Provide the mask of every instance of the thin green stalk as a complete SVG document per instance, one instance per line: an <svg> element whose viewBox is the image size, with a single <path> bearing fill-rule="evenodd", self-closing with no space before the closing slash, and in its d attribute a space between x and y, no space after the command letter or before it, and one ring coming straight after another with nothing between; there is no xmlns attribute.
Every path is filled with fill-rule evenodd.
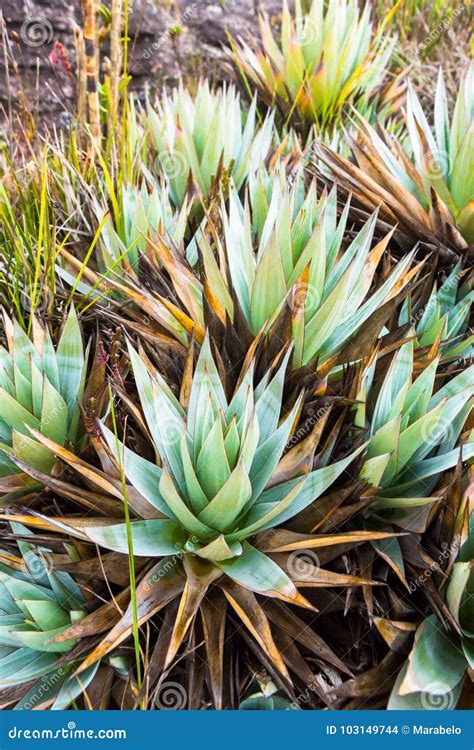
<svg viewBox="0 0 474 750"><path fill-rule="evenodd" d="M130 173L131 161L129 150L128 127L128 58L129 26L129 2L126 0L124 2L124 26L123 59L123 99L122 122L121 155L121 171L128 173L128 177L131 181L132 177Z"/></svg>
<svg viewBox="0 0 474 750"><path fill-rule="evenodd" d="M33 287L31 298L31 314L28 327L28 335L31 331L33 315L36 307L40 268L43 249L47 200L47 169L46 146L43 155L42 165L41 186L40 211L35 268Z"/></svg>
<svg viewBox="0 0 474 750"><path fill-rule="evenodd" d="M68 298L67 305L69 305L73 297L77 287L88 264L88 262L96 244L100 235L106 220L108 216L108 211L102 219L95 234L91 244L85 257L83 263L72 288Z"/></svg>
<svg viewBox="0 0 474 750"><path fill-rule="evenodd" d="M137 675L137 684L139 689L141 689L141 667L138 618L138 613L136 589L136 578L130 517L126 485L125 474L123 468L123 463L120 452L120 447L112 391L109 383L109 401L111 412L113 431L115 436L118 461L120 473L124 506L124 510L127 533L127 538L129 565L129 571L132 613L134 645Z"/></svg>
<svg viewBox="0 0 474 750"><path fill-rule="evenodd" d="M90 295L105 281L110 274L121 262L139 241L140 237L137 237L130 246L125 249L125 250L114 263L105 270L99 281L95 282L93 286L84 295L84 300L89 299ZM89 304L84 307L79 309L83 314L99 300L107 295L108 291L114 291L112 290L107 290L107 292L102 293L96 297L95 296Z"/></svg>

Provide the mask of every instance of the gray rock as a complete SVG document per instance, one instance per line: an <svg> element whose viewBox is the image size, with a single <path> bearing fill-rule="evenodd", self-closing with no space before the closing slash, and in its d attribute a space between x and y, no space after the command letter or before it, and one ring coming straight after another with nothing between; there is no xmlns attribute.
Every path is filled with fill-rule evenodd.
<svg viewBox="0 0 474 750"><path fill-rule="evenodd" d="M276 18L281 10L281 0L160 0L130 0L130 72L133 78L131 88L140 93L148 86L152 92L159 91L164 85L173 86L181 78L208 76L216 80L228 78L233 74L224 50L229 34L234 38L258 35L257 16L262 9ZM18 75L10 69L10 82L5 74L3 55L0 62L0 103L5 108L10 97L14 104L18 104L21 91L46 124L64 124L68 113L74 110L74 79L50 61L49 56L56 40L65 45L73 70L75 63L73 32L74 24L81 24L81 2L61 0L3 0L2 11L7 30L11 53L16 60ZM103 44L103 55L107 55L107 43Z"/></svg>

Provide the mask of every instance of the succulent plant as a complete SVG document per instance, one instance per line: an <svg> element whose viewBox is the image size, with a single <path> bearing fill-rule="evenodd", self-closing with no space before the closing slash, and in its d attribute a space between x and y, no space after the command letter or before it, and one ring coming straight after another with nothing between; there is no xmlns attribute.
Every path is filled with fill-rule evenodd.
<svg viewBox="0 0 474 750"><path fill-rule="evenodd" d="M17 543L19 555L14 556L0 549L0 703L15 704L16 709L35 709L47 704L54 710L64 709L87 688L97 672L99 664L95 665L78 679L73 674L80 655L84 653L84 649L77 649L78 641L71 639L58 642L53 640L73 624L79 622L86 616L84 597L79 587L68 573L54 571L50 566L48 550L19 539ZM30 531L19 523L11 522L11 531L21 538L34 540ZM75 662L74 651L78 654Z"/></svg>
<svg viewBox="0 0 474 750"><path fill-rule="evenodd" d="M73 306L66 319L57 347L54 347L49 331L37 320L33 318L33 331L31 340L16 321L11 321L4 313L4 329L8 348L0 347L0 492L4 493L28 491L28 482L16 462L24 462L46 473L51 471L55 463L55 456L31 436L30 429L35 429L62 445L76 442L78 434L80 413L78 404L84 389L86 362L80 329L76 313Z"/></svg>
<svg viewBox="0 0 474 750"><path fill-rule="evenodd" d="M156 105L156 109L148 105L146 117L156 151L155 168L169 179L171 201L176 207L181 208L188 189L188 181L192 183L192 192L197 191L203 198L207 197L216 179L224 176L227 181L231 180L236 189L240 189L245 180L263 163L269 152L273 136L273 117L270 113L259 128L256 122L256 99L246 114L242 109L239 95L233 86L224 87L215 92L211 91L208 81L200 82L194 99L182 86L170 95L165 93Z"/></svg>
<svg viewBox="0 0 474 750"><path fill-rule="evenodd" d="M461 80L455 106L450 120L443 74L440 69L434 109L434 133L429 125L421 104L412 85L409 90L405 124L410 138L406 151L394 135L373 128L362 116L358 115L357 137L352 140L354 163L331 151L322 144L316 148L322 161L328 165L340 184L370 211L381 205L385 218L394 224L398 222L400 230L408 237L416 236L422 241L435 246L444 245L462 254L474 240L474 188L472 162L474 147L474 67L472 64Z"/></svg>
<svg viewBox="0 0 474 750"><path fill-rule="evenodd" d="M466 461L474 455L474 435L471 430L462 442L462 448L457 446L474 402L474 366L468 367L459 374L449 379L439 388L435 388L439 362L439 356L418 373L414 370L414 342L410 340L402 346L394 357L383 380L373 407L369 425L370 436L367 451L367 459L361 472L362 478L378 488L378 508L403 508L402 498L406 498L406 506L412 505L409 499L419 497L422 504L434 488L440 474L455 466L461 458ZM375 356L361 378L356 420L359 426L365 427L367 416L367 403L374 376L376 361Z"/></svg>
<svg viewBox="0 0 474 750"><path fill-rule="evenodd" d="M416 632L414 645L405 664L399 674L392 691L388 705L388 710L449 710L455 708L459 700L467 671L474 668L474 639L472 611L472 602L474 582L474 551L473 547L474 533L474 514L468 506L466 518L466 535L456 560L452 566L450 576L445 588L446 601L452 621L449 631L436 615L429 616L421 623Z"/></svg>
<svg viewBox="0 0 474 750"><path fill-rule="evenodd" d="M347 204L338 222L336 189L316 202L314 183L303 200L299 196L299 185L287 188L275 182L270 204L260 191L255 190L251 215L249 205L242 206L235 194L231 194L229 213L223 215L226 258L234 292L243 313L254 334L264 327L268 329L286 304L292 310L292 335L294 342L293 368L317 363L321 365L335 356L353 338L375 311L399 294L418 270L409 268L414 254L407 255L384 281L374 285L377 268L386 250L390 237L386 237L371 250L376 218L375 213L343 250L343 239L349 208ZM213 272L209 251L203 244L201 248L211 288L216 279L215 297L219 298L218 274Z"/></svg>
<svg viewBox="0 0 474 750"><path fill-rule="evenodd" d="M378 10L352 0L297 1L274 21L261 17L261 43L239 42L232 51L252 103L245 103L233 85L183 84L142 107L127 95L129 75L119 67L128 57L127 8L117 1L97 15L87 1L85 46L77 29L78 111L67 132L40 134L33 116L2 136L0 200L0 531L0 708L39 709L342 710L464 706L466 671L473 668L472 613L474 405L472 309L472 235L473 66L464 74L458 92L447 89L441 72L432 108L428 86L421 102L412 82L406 100L404 75L387 28L399 4L376 27L371 18ZM97 66L93 26L100 41L110 34L110 65ZM7 46L7 66L15 47Z"/></svg>
<svg viewBox="0 0 474 750"><path fill-rule="evenodd" d="M163 333L186 345L192 336L201 344L206 326L214 319L227 328L243 317L246 337L269 333L275 323L289 313L294 344L292 363L294 369L316 365L324 375L336 363L341 352L359 334L378 308L388 309L417 273L420 265L412 266L414 252L408 254L390 273L377 275L382 259L387 258L388 235L372 248L377 216L376 212L348 244L343 240L350 204L346 204L339 221L337 217L337 194L335 188L328 194L324 192L318 199L315 182L304 192L300 172L288 187L282 170L276 170L273 174L271 199L268 190L268 174L261 172L250 182L249 199L243 205L235 190L230 191L228 208L222 205L218 219L207 219L186 249L173 247L170 242L156 236L148 253L154 258L157 283L153 290L149 273L147 286L129 278L118 281L110 274L106 282L90 269L85 270L82 278L94 283L98 294L108 286L108 293L119 294L122 302L127 298L163 328ZM83 271L80 262L68 254L68 259L79 273ZM218 221L222 223L222 241L219 236ZM374 332L375 338L382 327L381 323Z"/></svg>
<svg viewBox="0 0 474 750"><path fill-rule="evenodd" d="M290 13L286 0L283 0L280 37L275 36L268 16L260 15L261 46L256 47L241 40L234 48L233 59L248 89L257 89L263 100L278 107L287 121L293 119L306 130L315 124L318 135L333 135L335 126L340 123L343 108L352 104L366 112L374 108L373 98L380 98L388 64L396 41L383 33L383 25L373 31L370 6L366 5L362 13L355 0L331 0L327 5L321 0L313 0L306 12L300 0L296 0L294 14ZM391 97L386 90L386 104Z"/></svg>
<svg viewBox="0 0 474 750"><path fill-rule="evenodd" d="M120 215L120 227L115 226L112 216L106 216L106 212L99 204L95 205L98 222L104 222L100 234L99 269L104 273L112 271L114 277L120 275L122 268L130 274L136 274L140 256L146 254L148 238L152 239L158 234L166 238L169 243L179 247L183 241L187 226L187 207L185 201L179 213L174 210L169 201L169 190L160 186L150 174L147 180L142 182L140 189L128 184L123 188Z"/></svg>
<svg viewBox="0 0 474 750"><path fill-rule="evenodd" d="M435 388L436 380L442 377L439 356L420 366L414 356L415 342L412 337L398 349L391 362L376 392L372 395L377 363L377 348L357 381L355 422L369 437L360 479L369 485L370 503L364 511L366 530L424 532L437 505L442 502L443 492L436 489L443 474L459 464L464 465L474 456L474 433L469 428L468 419L474 403L474 367L468 368L456 376L446 380L440 388ZM404 585L408 588L403 552L398 539L394 538L372 542L373 548L393 569Z"/></svg>
<svg viewBox="0 0 474 750"><path fill-rule="evenodd" d="M136 592L136 619L142 624L177 597L181 598L163 666L171 666L198 610L207 623L206 597L215 597L217 588L271 660L276 670L289 679L287 669L273 640L265 614L255 595L273 598L305 608L313 608L297 587L359 585L372 583L364 578L327 571L314 565L302 571L291 566L295 551L320 544L317 536L288 533L287 544L280 531L274 539L270 532L300 513L321 495L362 451L363 445L333 464L326 448L319 460L319 468L311 468L322 425L316 423L311 437L291 443L302 398L283 412L282 393L289 352L254 386L255 364L250 358L242 371L231 398L227 398L223 381L206 337L192 378L188 368L178 401L160 374L150 372L146 360L132 348L130 355L145 422L160 462L154 464L122 443L115 432L102 425L103 440L116 468L120 468L123 484L112 479L110 459L101 453L109 478L43 436L40 440L89 481L123 496L144 519L121 523L109 518L91 519L43 518L48 528L90 541L116 553L126 554L131 549L137 558L161 558L141 579ZM117 647L133 629L133 604L81 664L78 674ZM334 537L334 541L357 543L391 537L393 533L362 531ZM324 658L344 669L335 656L324 648ZM222 675L219 671L219 680L217 706L221 706ZM80 635L80 624L69 632ZM332 537L325 537L324 546L332 543Z"/></svg>
<svg viewBox="0 0 474 750"><path fill-rule="evenodd" d="M417 346L422 347L435 347L439 338L442 352L442 360L446 361L462 357L467 360L472 355L474 338L468 334L468 328L472 304L474 297L472 273L461 285L462 275L460 260L450 274L444 277L443 282L438 289L436 283L433 287L427 302L413 307L409 298L405 300L400 312L399 322L402 326L411 323L415 326L417 338Z"/></svg>

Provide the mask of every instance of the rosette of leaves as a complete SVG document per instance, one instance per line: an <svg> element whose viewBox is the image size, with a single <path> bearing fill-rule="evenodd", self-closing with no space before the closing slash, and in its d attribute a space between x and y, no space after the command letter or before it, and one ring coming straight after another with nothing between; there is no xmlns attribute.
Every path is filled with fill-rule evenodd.
<svg viewBox="0 0 474 750"><path fill-rule="evenodd" d="M252 210L247 202L243 207L235 192L230 195L228 212L223 209L225 260L219 269L204 238L198 242L202 255L207 283L224 310L231 291L254 336L262 329L268 331L278 318L290 310L294 351L292 359L293 369L316 363L322 371L327 363L335 363L338 355L372 317L377 309L389 303L402 291L417 272L418 267L410 268L414 253L406 256L382 281L377 279L377 270L386 253L390 235L371 248L377 218L375 213L348 245L344 235L349 209L348 203L337 221L337 198L335 189L317 201L315 184L304 197L298 182L288 188L282 181L275 181L271 201L257 185L253 191ZM227 266L232 285L227 294L223 291ZM231 320L235 315L235 308L228 309Z"/></svg>
<svg viewBox="0 0 474 750"><path fill-rule="evenodd" d="M213 92L207 80L200 82L194 99L182 85L170 95L166 94L156 103L156 109L148 104L146 116L146 126L150 129L152 141L156 150L155 168L167 177L169 182L171 199L176 208L180 208L188 191L191 196L198 192L203 198L207 198L212 187L219 182L231 183L239 190L244 182L266 159L273 139L273 115L269 113L261 127L257 125L256 100L253 101L248 112L244 112L240 102L240 98L234 86L228 86Z"/></svg>
<svg viewBox="0 0 474 750"><path fill-rule="evenodd" d="M466 462L474 456L474 435L467 422L474 402L474 366L469 367L454 377L445 377L442 387L435 387L442 376L439 356L433 358L429 364L414 359L414 339L400 346L382 379L377 369L378 349L374 351L367 365L355 382L355 423L369 437L359 477L369 486L364 495L370 501L363 513L366 530L414 532L423 534L449 488L437 488L439 480L451 469ZM410 588L406 577L405 554L399 538L372 541L372 547L392 568L405 587Z"/></svg>
<svg viewBox="0 0 474 750"><path fill-rule="evenodd" d="M436 378L441 379L438 356L420 370L415 369L413 352L415 343L411 340L400 347L378 388L376 399L371 398L377 359L374 355L361 379L357 396L356 423L370 432L365 461L359 477L371 486L371 503L365 511L367 529L393 531L394 526L403 531L423 533L446 491L436 487L447 471L474 457L474 434L468 427L468 420L474 401L474 366L469 367L454 377L446 378L442 387L436 388ZM395 539L372 542L374 548L392 567L404 585L408 588L404 558L399 540Z"/></svg>
<svg viewBox="0 0 474 750"><path fill-rule="evenodd" d="M405 149L398 141L396 136L374 128L358 114L357 138L352 139L353 163L320 144L316 149L323 162L327 164L342 186L370 211L381 205L384 217L399 228L410 240L414 235L430 245L445 245L463 254L474 241L474 68L472 64L461 80L454 110L450 119L443 74L440 69L434 107L434 130L429 124L420 102L412 86L409 87L406 118L406 126L409 137Z"/></svg>
<svg viewBox="0 0 474 750"><path fill-rule="evenodd" d="M407 507L411 507L418 497L422 504L435 487L440 474L456 466L460 458L465 461L474 455L474 435L469 431L462 441L462 449L458 444L474 401L474 366L467 367L457 375L447 379L439 389L435 387L440 357L435 358L419 372L415 371L414 344L412 340L402 345L392 360L378 391L373 408L369 414L367 405L374 380L376 356L364 372L357 398L360 403L356 410L356 424L365 428L368 420L369 436L366 458L361 474L362 478L377 487L378 508L403 508L405 498Z"/></svg>
<svg viewBox="0 0 474 750"><path fill-rule="evenodd" d="M137 273L140 256L146 255L148 238L152 239L159 234L171 244L179 248L183 242L187 226L188 211L185 200L179 213L171 206L169 199L169 190L159 185L152 176L148 174L148 179L143 181L140 187L130 184L123 187L121 193L121 203L116 220L98 204L95 208L98 221L103 224L100 234L100 242L98 254L98 269L107 275L113 273L113 278L123 275L122 271L135 276Z"/></svg>
<svg viewBox="0 0 474 750"><path fill-rule="evenodd" d="M331 446L326 445L315 467L314 458L325 420L316 424L307 439L292 442L301 405L301 396L290 406L283 403L284 378L289 352L255 385L255 363L250 355L230 396L226 395L227 379L219 370L206 337L193 375L191 351L178 399L160 375L154 372L144 355L130 349L131 361L143 412L140 422L151 438L158 462L150 461L122 443L116 431L102 425L101 472L45 438L40 439L91 484L125 498L142 519L119 524L116 518L57 518L42 516L47 529L68 533L112 551L148 560L162 558L148 566L136 587L136 596L122 617L114 610L114 625L80 667L79 674L127 639L136 624L142 625L160 610L169 611L159 668L150 674L156 683L162 670L171 668L185 636L194 637L195 615L201 614L207 655L211 663L210 688L216 708L223 705L223 635L229 610L240 620L287 689L291 683L285 659L274 642L266 609L257 597L312 609L313 605L300 592L298 587L372 585L369 579L308 566L302 571L291 566L291 554L312 546L362 542L392 536L386 532L352 532L323 536L286 532L280 527L315 501L343 472L362 450L362 445L343 459L330 463ZM318 635L319 655L345 674L348 670ZM82 635L82 622L62 634L62 638ZM88 633L94 632L94 613L84 623ZM280 609L269 618L282 624ZM291 615L292 623L302 623L295 613ZM180 606L167 609L177 599Z"/></svg>
<svg viewBox="0 0 474 750"><path fill-rule="evenodd" d="M362 11L354 0L331 0L326 4L321 0L314 0L305 11L300 0L296 0L294 14L290 13L286 0L283 1L279 39L274 32L267 15L261 15L259 20L261 40L260 48L254 48L241 39L233 49L233 59L249 91L257 89L264 102L278 107L287 122L291 120L306 132L315 124L318 136L331 136L340 120L344 108L351 104L366 112L374 108L373 99L382 99L378 107L386 105L397 92L383 91L386 70L395 41L383 33L383 24L374 33L369 4Z"/></svg>
<svg viewBox="0 0 474 750"><path fill-rule="evenodd" d="M34 709L49 707L54 710L66 709L90 685L97 673L99 662L95 664L78 678L73 673L87 650L75 639L68 639L58 642L54 640L73 624L81 621L86 616L84 595L69 573L54 571L49 564L50 556L48 551L29 542L35 540L29 530L20 524L11 522L11 531L18 536L17 546L19 554L13 555L9 552L0 550L0 704L18 709ZM115 659L115 666L125 672L125 662L121 659Z"/></svg>
<svg viewBox="0 0 474 750"><path fill-rule="evenodd" d="M396 302L419 270L419 265L412 266L414 252L408 254L388 273L380 274L381 261L386 260L390 233L372 248L377 213L372 216L350 242L346 241L345 230L350 207L348 202L338 221L336 189L318 196L313 182L305 194L300 171L289 186L282 170L273 173L273 192L268 191L268 175L262 172L249 183L249 200L242 204L235 190L231 190L227 207L223 204L219 213L222 231L210 216L195 236L192 249L175 248L158 236L149 248L164 271L156 279L155 289L129 280L117 281L109 277L110 289L128 299L158 326L156 337L168 343L171 336L186 347L191 337L202 344L206 327L227 332L233 327L239 332L233 343L234 350L240 353L238 338L248 347L257 334L269 334L279 341L290 333L294 346L291 366L296 369L317 363L319 371L324 375L337 363L342 350L360 334L366 337L368 323L375 339ZM102 278L68 254L70 265L83 274L82 278L102 289ZM360 357L358 345L354 344L357 355L349 353L342 362Z"/></svg>
<svg viewBox="0 0 474 750"><path fill-rule="evenodd" d="M407 661L400 672L393 688L388 705L388 710L447 710L455 708L459 700L468 668L472 670L474 665L473 595L474 591L474 515L468 507L465 524L467 536L452 567L445 589L445 598L451 618L449 628L435 615L428 616L417 629L414 644Z"/></svg>
<svg viewBox="0 0 474 750"><path fill-rule="evenodd" d="M31 483L18 465L25 463L47 474L51 472L56 461L54 454L32 437L30 429L35 430L62 445L75 444L78 434L80 415L78 402L82 398L85 382L86 362L81 333L76 313L73 306L65 321L57 346L53 345L50 333L38 320L33 319L31 340L16 321L11 321L4 312L4 333L8 348L0 347L0 493L22 493L31 489Z"/></svg>
<svg viewBox="0 0 474 750"><path fill-rule="evenodd" d="M430 349L439 345L443 362L459 358L467 359L472 356L473 350L474 336L468 334L468 329L471 309L474 296L472 274L461 283L463 277L460 260L451 272L444 280L438 290L436 282L426 303L413 306L410 297L406 299L402 307L399 317L400 326L412 323L415 327L417 339L417 346Z"/></svg>

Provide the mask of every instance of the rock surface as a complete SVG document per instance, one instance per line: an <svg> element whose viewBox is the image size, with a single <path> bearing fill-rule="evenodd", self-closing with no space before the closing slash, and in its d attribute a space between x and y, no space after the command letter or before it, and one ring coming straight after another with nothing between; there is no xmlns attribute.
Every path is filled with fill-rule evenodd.
<svg viewBox="0 0 474 750"><path fill-rule="evenodd" d="M258 33L257 24L258 13L263 10L276 18L281 8L281 0L154 0L130 0L130 71L133 77L132 87L137 91L143 91L146 85L158 90L165 85L174 85L180 77L204 75L221 79L230 76L223 47L227 42L228 34L234 38ZM9 77L6 75L3 56L0 63L0 103L6 109L10 99L17 106L23 93L32 107L38 111L41 119L49 124L66 125L69 112L73 110L75 88L73 75L51 62L50 55L55 42L60 41L66 48L73 72L75 67L74 26L81 23L81 0L2 0L2 11L7 31L10 53L16 62L16 70L10 65ZM107 55L107 43L103 44L103 53Z"/></svg>

